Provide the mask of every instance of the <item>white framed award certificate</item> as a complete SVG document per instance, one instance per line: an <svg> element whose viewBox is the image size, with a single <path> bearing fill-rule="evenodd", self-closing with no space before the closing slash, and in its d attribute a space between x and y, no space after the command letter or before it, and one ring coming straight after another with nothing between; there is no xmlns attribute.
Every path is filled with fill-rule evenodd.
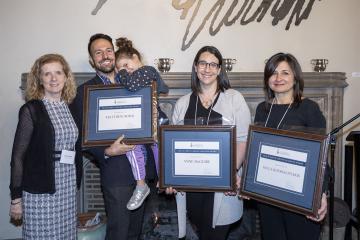
<svg viewBox="0 0 360 240"><path fill-rule="evenodd" d="M305 215L316 216L321 203L322 188L327 159L328 139L326 135L308 133L285 130L279 130L260 126L250 125L247 146L247 153L241 183L240 193L253 199Z"/></svg>
<svg viewBox="0 0 360 240"><path fill-rule="evenodd" d="M159 162L160 172L159 184L161 189L168 187L173 187L178 190L189 191L205 191L209 192L220 191L236 191L236 137L235 126L223 126L219 125L203 126L195 126L177 125L175 126L160 126L160 155Z"/></svg>
<svg viewBox="0 0 360 240"><path fill-rule="evenodd" d="M82 147L103 146L107 146L124 133L125 137L124 142L130 144L137 144L152 143L157 141L157 108L156 81L152 83L135 92L129 91L121 85L93 85L85 86L84 93L83 118L84 122L82 131L83 135L82 142Z"/></svg>

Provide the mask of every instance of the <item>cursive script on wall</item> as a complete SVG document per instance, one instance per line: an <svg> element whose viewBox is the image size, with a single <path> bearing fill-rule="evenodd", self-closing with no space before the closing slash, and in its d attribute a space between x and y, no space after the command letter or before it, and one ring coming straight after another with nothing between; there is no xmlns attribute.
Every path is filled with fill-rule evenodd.
<svg viewBox="0 0 360 240"><path fill-rule="evenodd" d="M180 18L182 20L186 19L191 9L192 14L188 22L185 33L183 37L181 50L185 51L192 44L199 34L204 28L205 24L210 21L209 33L212 37L217 34L223 26L231 26L238 20L241 25L246 25L254 21L261 22L268 11L271 8L270 14L272 18L272 25L275 26L289 14L290 16L284 29L289 30L292 23L295 17L295 25L298 26L303 20L308 18L316 0L308 0L307 2L304 0L262 0L258 1L254 0L243 0L239 5L239 0L233 0L223 16L219 16L227 0L217 0L212 6L208 12L205 12L205 16L200 16L199 11L202 6L202 3L209 4L209 1L197 0L172 0L172 6L177 10L182 11ZM190 30L194 25L195 32L189 37ZM240 7L237 13L234 10Z"/></svg>
<svg viewBox="0 0 360 240"><path fill-rule="evenodd" d="M92 15L96 15L100 9L105 3L107 0L98 0L98 2L96 6L91 13Z"/></svg>
<svg viewBox="0 0 360 240"><path fill-rule="evenodd" d="M234 24L239 20L240 25L246 25L254 21L261 22L266 15L266 13L270 10L269 14L272 18L272 25L275 26L289 15L290 15L286 24L285 30L289 30L294 19L294 25L298 26L303 20L308 18L316 0L241 0L243 1L235 0L216 0L210 8L210 10L204 14L200 13L201 7L205 7L201 4L209 4L210 0L172 0L172 6L177 10L181 11L180 19L184 21L192 10L192 13L188 22L185 33L182 40L182 45L181 49L184 51L190 47L200 33L204 28L206 23L210 21L209 33L212 37L219 32L223 26L230 26ZM98 0L97 5L91 13L92 15L96 15L100 9L106 2L108 0ZM229 6L228 9L223 10L224 6L227 2ZM190 30L194 28L192 35L190 35ZM223 11L224 15L220 15Z"/></svg>

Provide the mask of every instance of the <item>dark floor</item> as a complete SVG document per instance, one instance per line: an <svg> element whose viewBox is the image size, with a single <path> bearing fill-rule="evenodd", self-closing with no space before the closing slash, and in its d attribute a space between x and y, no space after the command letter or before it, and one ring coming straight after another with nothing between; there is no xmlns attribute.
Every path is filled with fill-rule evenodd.
<svg viewBox="0 0 360 240"><path fill-rule="evenodd" d="M143 232L141 239L144 240L174 240L178 239L177 235L178 231L177 222L176 203L173 196L168 196L164 194L157 194L156 192L152 192L147 200L147 206L144 219ZM247 202L245 207L245 211L241 222L238 222L232 229L227 240L261 240L260 226L257 211L257 210ZM344 228L334 229L334 240L344 240ZM187 229L187 240L196 240L198 239L188 222ZM328 235L326 231L326 227L324 227L320 240L328 240ZM352 239L357 239L357 232L353 227L352 232Z"/></svg>
<svg viewBox="0 0 360 240"><path fill-rule="evenodd" d="M178 229L177 222L176 203L174 197L163 194L157 194L155 188L151 187L151 193L146 201L146 207L142 234L141 236L141 240L178 240ZM247 209L244 213L242 220L234 225L230 232L229 236L227 240L260 240L260 229L257 211L252 206L246 203L245 209ZM187 229L187 235L186 240L196 240L198 239L192 228L188 222ZM334 240L343 240L341 229L335 229L334 234ZM353 227L353 234L352 239L357 239L357 235L355 230ZM320 240L328 240L328 235L323 234Z"/></svg>
<svg viewBox="0 0 360 240"><path fill-rule="evenodd" d="M149 196L146 203L146 208L143 227L143 233L141 237L142 240L165 240L178 239L177 213L176 212L176 202L173 196L168 196L164 194L157 194L155 189L151 187L152 192ZM228 240L260 240L260 234L256 227L257 226L255 216L257 212L248 212L249 216L254 218L245 222L239 222L232 228L228 238ZM190 224L188 222L187 229L187 233L186 240L196 240L198 239Z"/></svg>

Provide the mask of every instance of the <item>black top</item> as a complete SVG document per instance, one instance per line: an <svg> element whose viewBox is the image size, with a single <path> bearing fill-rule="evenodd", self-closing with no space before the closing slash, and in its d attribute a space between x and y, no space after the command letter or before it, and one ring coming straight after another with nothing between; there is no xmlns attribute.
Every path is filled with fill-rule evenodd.
<svg viewBox="0 0 360 240"><path fill-rule="evenodd" d="M42 101L38 100L31 100L22 106L19 111L19 119L15 135L13 146L11 164L11 171L10 190L12 199L21 198L23 190L32 193L55 193L54 159L55 143L55 131L50 119L49 115ZM76 152L75 161L76 166L77 186L79 188L81 183L82 167L82 160L79 148L75 148Z"/></svg>
<svg viewBox="0 0 360 240"><path fill-rule="evenodd" d="M104 150L105 152L105 147L94 147L83 150L91 155L98 164L100 168L100 174L101 184L108 187L125 186L136 184L132 172L130 164L125 154L117 156L111 157L105 159ZM87 85L92 85L103 84L100 78L96 75L94 78L86 82L78 87L76 97L72 104L70 105L70 109L74 116L74 119L78 127L79 131L81 131L83 122L83 107L84 87ZM80 136L76 144L81 149L81 140L82 136L79 134Z"/></svg>
<svg viewBox="0 0 360 240"><path fill-rule="evenodd" d="M184 117L184 124L187 125L216 125L216 124L221 125L222 123L222 115L219 113L213 110L212 108L216 103L218 99L220 94L218 94L213 103L213 105L208 108L205 108L202 104L200 100L195 93L192 93L190 97L189 105ZM195 123L195 114L196 116L196 124ZM197 109L196 106L196 101L197 103ZM209 117L209 122L208 120Z"/></svg>
<svg viewBox="0 0 360 240"><path fill-rule="evenodd" d="M325 134L326 128L326 121L317 103L309 99L305 98L296 106L291 106L280 124L279 129L297 130L299 131L316 133ZM266 127L276 128L279 123L284 115L290 104L274 104L271 111ZM270 107L270 103L267 109L264 101L257 106L254 122L258 124L264 125L269 114ZM328 189L329 173L329 167L327 164L325 171L323 186L323 193Z"/></svg>
<svg viewBox="0 0 360 240"><path fill-rule="evenodd" d="M319 132L325 133L326 125L326 121L317 103L309 99L305 98L296 106L292 104L282 121L278 129L299 129L304 131ZM284 115L289 106L288 104L274 104L271 111L266 127L276 128L279 123ZM270 103L267 109L264 101L257 106L254 122L264 125L268 116L271 104Z"/></svg>

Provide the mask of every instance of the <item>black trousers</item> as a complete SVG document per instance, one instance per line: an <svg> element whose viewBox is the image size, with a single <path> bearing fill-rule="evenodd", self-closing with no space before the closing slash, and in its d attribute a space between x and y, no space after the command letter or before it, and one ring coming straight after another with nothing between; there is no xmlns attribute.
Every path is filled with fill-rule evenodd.
<svg viewBox="0 0 360 240"><path fill-rule="evenodd" d="M187 207L187 212L190 222L195 226L195 230L198 235L200 240L225 240L227 237L230 229L230 225L218 226L212 229L213 209L214 197L214 193L206 193L188 192L186 197Z"/></svg>
<svg viewBox="0 0 360 240"><path fill-rule="evenodd" d="M305 216L295 213L288 211L272 206L266 204L258 203L258 208L260 216L260 222L263 240L319 240L321 228L320 223L315 222L306 218Z"/></svg>
<svg viewBox="0 0 360 240"><path fill-rule="evenodd" d="M102 187L104 196L106 215L107 213L107 219L106 240L135 240L139 239L141 232L144 214L144 204L138 209L133 211L129 211L126 207L127 203L131 197L135 186L108 187Z"/></svg>

